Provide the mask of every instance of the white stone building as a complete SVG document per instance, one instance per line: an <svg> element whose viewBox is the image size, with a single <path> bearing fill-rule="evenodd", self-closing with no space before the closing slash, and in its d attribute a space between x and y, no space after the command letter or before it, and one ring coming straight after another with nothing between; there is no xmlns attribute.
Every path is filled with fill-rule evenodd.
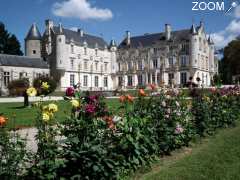
<svg viewBox="0 0 240 180"><path fill-rule="evenodd" d="M203 23L201 22L199 26L192 25L191 28L183 30L173 31L169 24L165 24L165 32L152 34L146 34L139 36L131 37L130 32L126 31L126 37L119 45L117 53L117 67L118 69L116 74L118 87L125 88L135 88L139 86L144 86L150 83L170 85L184 86L191 78L193 82L197 83L197 77L201 78L200 85L205 86L210 86L213 75L218 72L218 63L214 57L214 44L210 37L207 37L205 32Z"/></svg>

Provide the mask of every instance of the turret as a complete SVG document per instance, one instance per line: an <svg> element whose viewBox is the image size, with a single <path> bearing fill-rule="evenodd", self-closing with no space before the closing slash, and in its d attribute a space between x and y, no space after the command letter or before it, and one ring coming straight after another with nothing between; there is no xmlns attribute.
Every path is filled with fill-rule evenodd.
<svg viewBox="0 0 240 180"><path fill-rule="evenodd" d="M190 49L191 61L190 63L192 67L196 67L198 64L198 44L199 44L197 36L198 36L198 35L196 31L196 29L194 23L191 27L190 32Z"/></svg>
<svg viewBox="0 0 240 180"><path fill-rule="evenodd" d="M214 72L215 63L214 62L215 57L214 56L215 52L213 51L215 51L214 47L214 43L210 35L208 39L209 49L209 68L210 72Z"/></svg>
<svg viewBox="0 0 240 180"><path fill-rule="evenodd" d="M56 36L56 69L59 70L65 70L66 66L67 58L67 51L65 41L66 43L66 38L64 34L63 29L61 24L59 24L59 32Z"/></svg>
<svg viewBox="0 0 240 180"><path fill-rule="evenodd" d="M42 38L40 33L38 29L36 24L34 22L30 29L25 39L25 55L31 57L40 58L41 56L41 38Z"/></svg>
<svg viewBox="0 0 240 180"><path fill-rule="evenodd" d="M111 65L112 69L111 67L112 73L116 73L117 62L115 61L117 61L116 54L117 48L116 43L114 39L113 38L110 42L109 47L110 52L111 50Z"/></svg>

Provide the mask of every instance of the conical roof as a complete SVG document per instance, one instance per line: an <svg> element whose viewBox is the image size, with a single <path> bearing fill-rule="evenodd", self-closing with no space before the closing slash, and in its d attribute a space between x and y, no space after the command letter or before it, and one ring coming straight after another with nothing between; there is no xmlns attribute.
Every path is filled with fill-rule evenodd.
<svg viewBox="0 0 240 180"><path fill-rule="evenodd" d="M116 43L114 39L113 38L110 42L110 47L112 47L116 46Z"/></svg>
<svg viewBox="0 0 240 180"><path fill-rule="evenodd" d="M41 39L41 35L35 23L31 26L31 27L25 39L28 40L40 40Z"/></svg>
<svg viewBox="0 0 240 180"><path fill-rule="evenodd" d="M193 34L196 34L196 29L194 24L192 24L190 32Z"/></svg>

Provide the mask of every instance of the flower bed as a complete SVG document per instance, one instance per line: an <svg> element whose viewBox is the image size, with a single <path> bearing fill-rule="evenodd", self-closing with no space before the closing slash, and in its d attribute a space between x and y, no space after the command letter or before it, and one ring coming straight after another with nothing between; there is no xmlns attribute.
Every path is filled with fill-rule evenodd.
<svg viewBox="0 0 240 180"><path fill-rule="evenodd" d="M54 113L60 110L55 104L43 105L41 102L37 105L39 110L39 116L37 117L38 141L38 152L32 156L25 155L31 161L23 172L21 168L16 168L16 176L28 179L58 179L62 178L69 179L119 179L138 169L140 166L150 166L152 161L158 156L169 155L174 150L188 145L193 138L213 135L218 128L224 128L234 126L239 117L240 97L240 88L236 87L227 89L212 89L212 92L207 96L203 93L201 89L193 89L191 92L192 99L188 99L175 89L158 89L153 85L151 85L148 92L141 88L138 92L138 97L134 99L131 95L125 94L119 98L122 104L120 108L115 112L110 111L104 101L104 97L100 95L92 95L86 94L83 98L81 93L72 88L67 89L66 95L65 99L72 102L72 115L60 124L56 122ZM0 131L3 131L6 119L2 120L0 126L2 127ZM65 138L60 142L56 140L55 136L61 136ZM5 135L6 139L10 138ZM1 143L0 147L4 148Z"/></svg>

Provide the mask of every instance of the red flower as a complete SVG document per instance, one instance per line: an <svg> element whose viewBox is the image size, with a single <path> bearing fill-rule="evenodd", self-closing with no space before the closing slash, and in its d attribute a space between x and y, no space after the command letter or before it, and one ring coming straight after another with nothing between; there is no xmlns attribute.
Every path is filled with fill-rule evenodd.
<svg viewBox="0 0 240 180"><path fill-rule="evenodd" d="M149 85L152 90L155 90L156 89L156 85L155 84L151 84Z"/></svg>
<svg viewBox="0 0 240 180"><path fill-rule="evenodd" d="M134 98L130 95L126 95L126 97L129 102L133 102Z"/></svg>
<svg viewBox="0 0 240 180"><path fill-rule="evenodd" d="M66 90L66 96L67 96L71 97L74 96L75 92L74 88L70 87L69 86Z"/></svg>
<svg viewBox="0 0 240 180"><path fill-rule="evenodd" d="M95 113L95 109L96 109L94 105L90 104L87 104L85 110L86 112L92 114L90 113Z"/></svg>
<svg viewBox="0 0 240 180"><path fill-rule="evenodd" d="M147 96L144 90L143 89L139 89L139 95L142 96Z"/></svg>
<svg viewBox="0 0 240 180"><path fill-rule="evenodd" d="M125 102L126 98L123 94L122 96L120 96L119 100L121 103Z"/></svg>

